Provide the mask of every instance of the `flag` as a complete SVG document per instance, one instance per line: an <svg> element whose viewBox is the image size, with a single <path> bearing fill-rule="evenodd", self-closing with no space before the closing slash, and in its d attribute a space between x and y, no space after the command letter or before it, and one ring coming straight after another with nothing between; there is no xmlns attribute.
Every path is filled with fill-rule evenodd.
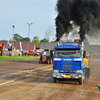
<svg viewBox="0 0 100 100"><path fill-rule="evenodd" d="M62 37L61 40L68 40L68 37Z"/></svg>
<svg viewBox="0 0 100 100"><path fill-rule="evenodd" d="M50 40L50 37L47 37L46 40Z"/></svg>
<svg viewBox="0 0 100 100"><path fill-rule="evenodd" d="M56 39L56 37L47 37L46 40L55 41Z"/></svg>
<svg viewBox="0 0 100 100"><path fill-rule="evenodd" d="M8 48L10 48L10 44L8 39L8 42L7 40Z"/></svg>
<svg viewBox="0 0 100 100"><path fill-rule="evenodd" d="M19 42L20 48L21 52L22 50L22 42Z"/></svg>

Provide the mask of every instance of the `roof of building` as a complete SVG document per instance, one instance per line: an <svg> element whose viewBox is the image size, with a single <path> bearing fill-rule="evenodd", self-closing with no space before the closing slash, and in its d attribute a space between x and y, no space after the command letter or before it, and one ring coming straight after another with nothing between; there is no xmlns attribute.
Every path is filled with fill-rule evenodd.
<svg viewBox="0 0 100 100"><path fill-rule="evenodd" d="M90 52L93 53L95 52L100 53L100 45L84 45L86 52ZM47 49L51 50L54 49L54 45L55 47L57 43L46 43L42 42L40 46L40 49ZM33 42L29 42L29 50L35 50L36 48L35 43ZM23 50L27 50L28 48L28 42L26 42L22 41L21 44L22 42L22 48ZM18 50L20 50L20 44L19 43L20 41L14 41L14 47ZM0 44L4 44L5 48L9 47L8 46L7 41L6 40L2 40L1 39ZM12 44L12 41L10 41L8 42ZM36 46L39 47L39 45Z"/></svg>
<svg viewBox="0 0 100 100"><path fill-rule="evenodd" d="M40 49L47 49L51 50L54 49L54 45L55 47L57 43L49 43L41 42Z"/></svg>
<svg viewBox="0 0 100 100"><path fill-rule="evenodd" d="M28 48L28 42L26 42L22 41L21 44L22 44L22 48L23 50L27 50ZM19 45L20 41L14 41L14 47L18 50L20 50L20 43ZM29 50L35 50L35 43L33 42L29 42ZM2 45L3 43L6 49L8 46L7 41L8 43L8 41L4 40L2 40L1 43ZM9 41L10 45L11 44L12 44L13 41Z"/></svg>
<svg viewBox="0 0 100 100"><path fill-rule="evenodd" d="M86 53L87 52L95 53L94 52L100 53L100 45L84 45ZM55 47L57 43L46 43L42 42L40 46L40 49L49 49L50 50L54 48L54 45Z"/></svg>
<svg viewBox="0 0 100 100"><path fill-rule="evenodd" d="M36 45L36 48L40 48L40 45Z"/></svg>

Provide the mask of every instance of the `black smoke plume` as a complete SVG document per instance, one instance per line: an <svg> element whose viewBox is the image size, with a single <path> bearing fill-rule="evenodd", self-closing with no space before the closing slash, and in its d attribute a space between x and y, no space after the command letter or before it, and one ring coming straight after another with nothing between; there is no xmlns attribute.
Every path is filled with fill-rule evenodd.
<svg viewBox="0 0 100 100"><path fill-rule="evenodd" d="M65 34L69 34L70 31L73 30L72 23L71 25L70 21L73 21L75 25L79 26L80 28L79 32L81 41L83 41L85 38L85 34L88 34L91 29L96 27L98 30L100 27L100 0L58 0L56 5L56 9L58 13L58 14L55 20L56 22L55 21L56 27L56 34L57 40L58 42L63 35L63 34L67 33ZM94 34L95 36L95 33Z"/></svg>

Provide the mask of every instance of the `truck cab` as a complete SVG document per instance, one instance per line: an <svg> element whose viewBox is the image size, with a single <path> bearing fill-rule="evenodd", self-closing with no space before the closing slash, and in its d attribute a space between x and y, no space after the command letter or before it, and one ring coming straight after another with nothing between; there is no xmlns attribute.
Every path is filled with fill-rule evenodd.
<svg viewBox="0 0 100 100"><path fill-rule="evenodd" d="M84 78L83 62L83 51L82 47L79 43L71 42L69 43L61 43L61 44L57 46L56 45L54 49L54 53L53 68L53 78L55 83L58 83L59 79L77 79L79 80L79 84L83 84Z"/></svg>

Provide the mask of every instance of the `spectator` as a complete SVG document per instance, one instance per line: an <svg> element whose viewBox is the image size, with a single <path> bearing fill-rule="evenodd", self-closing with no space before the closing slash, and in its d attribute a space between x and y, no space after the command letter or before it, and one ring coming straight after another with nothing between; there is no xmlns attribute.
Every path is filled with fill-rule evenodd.
<svg viewBox="0 0 100 100"><path fill-rule="evenodd" d="M76 57L80 57L80 52L79 54L78 50L76 50Z"/></svg>

